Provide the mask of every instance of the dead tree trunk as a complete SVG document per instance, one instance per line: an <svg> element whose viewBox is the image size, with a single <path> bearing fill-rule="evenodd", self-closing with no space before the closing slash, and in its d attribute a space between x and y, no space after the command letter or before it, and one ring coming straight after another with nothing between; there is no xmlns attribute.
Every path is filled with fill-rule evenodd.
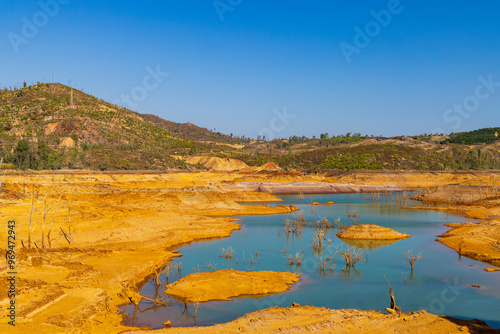
<svg viewBox="0 0 500 334"><path fill-rule="evenodd" d="M386 308L385 310L390 313L393 314L397 314L399 318L400 315L401 317L401 308L397 306L396 305L394 293L392 288L387 278L384 276L385 277L390 289L389 291L391 300L390 303L391 308Z"/></svg>
<svg viewBox="0 0 500 334"><path fill-rule="evenodd" d="M32 187L32 201L30 217L29 223L28 234L28 248L31 249L31 230L32 220L33 212L35 201L34 193L34 189Z"/></svg>
<svg viewBox="0 0 500 334"><path fill-rule="evenodd" d="M54 221L57 213L59 202L62 196L62 194L61 194L57 202L54 215L52 220L50 228L48 232L47 238L48 240L49 248L51 248L51 238L50 240L51 233L53 226Z"/></svg>

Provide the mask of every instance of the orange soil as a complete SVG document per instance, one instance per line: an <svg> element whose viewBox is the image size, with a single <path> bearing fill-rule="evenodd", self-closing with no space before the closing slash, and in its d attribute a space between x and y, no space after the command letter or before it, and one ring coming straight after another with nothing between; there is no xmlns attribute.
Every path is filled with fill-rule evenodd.
<svg viewBox="0 0 500 334"><path fill-rule="evenodd" d="M438 241L457 251L461 255L498 266L500 266L500 221L488 221L490 222L460 224L456 223L445 225L453 229L444 234Z"/></svg>
<svg viewBox="0 0 500 334"><path fill-rule="evenodd" d="M398 232L390 228L382 227L377 225L371 224L360 224L358 225L352 225L337 234L337 237L344 239L351 239L374 240L396 240L403 239L411 237L410 235L403 233Z"/></svg>
<svg viewBox="0 0 500 334"><path fill-rule="evenodd" d="M226 269L213 272L194 273L182 278L174 283L168 285L165 292L179 300L185 302L202 302L226 300L230 300L234 297L273 294L287 291L291 285L299 280L300 276L295 273L266 271L250 272L238 271L231 269Z"/></svg>
<svg viewBox="0 0 500 334"><path fill-rule="evenodd" d="M17 316L15 329L2 320L0 327L1 333L64 333L69 332L118 333L131 328L120 324L123 319L118 313L118 306L129 303L137 297L137 287L179 254L173 248L199 239L227 237L239 227L230 216L254 214L274 214L291 212L294 207L245 206L239 202L280 201L275 197L266 193L223 192L221 186L228 183L244 182L289 182L294 181L351 183L361 185L435 186L448 183L481 184L499 184L499 173L384 173L361 172L328 177L285 172L251 174L245 173L154 173L102 173L82 172L34 173L20 174L14 170L3 177L2 186L8 190L0 190L0 223L15 219L17 231ZM458 321L421 313L418 318L405 316L406 321L377 313L352 310L334 311L316 308L301 307L292 309L273 309L246 316L232 323L250 330L267 332L276 327L289 328L315 326L321 331L322 321L329 323L332 314L338 314L337 321L347 328L357 328L357 323L372 327L370 317L375 317L379 328L395 328L404 322L411 328L435 332L448 332L456 329ZM8 303L6 282L7 268L5 261L0 266L0 313L5 314ZM31 227L31 249L22 249L21 240L28 248L28 229L33 196L35 201ZM47 237L57 200L62 195L55 218L49 244ZM0 238L6 244L7 228L1 228ZM43 209L45 201L48 212L43 226ZM217 331L221 328L232 328L219 325L205 330ZM460 322L472 329L476 324ZM496 209L476 207L477 210L491 210ZM345 318L342 312L352 314Z"/></svg>
<svg viewBox="0 0 500 334"><path fill-rule="evenodd" d="M74 173L63 174L37 173L22 175L5 175L1 185L8 190L0 192L0 221L6 222L15 218L17 230L17 312L16 327L12 328L5 321L0 323L0 332L41 333L60 333L75 329L79 331L117 333L127 328L121 325L122 316L118 314L118 306L129 303L139 284L178 255L172 248L200 239L227 237L240 227L230 218L216 218L232 215L289 213L294 209L281 205L271 208L267 205L247 206L236 203L246 201L246 193L220 193L214 186L235 175L206 173L192 174L153 173L129 174ZM0 267L0 313L5 314L9 301L7 297L7 267L5 261ZM33 188L35 203L31 229L32 250L22 249L21 240L28 248L28 230ZM280 200L270 194L252 193L247 195L250 202ZM49 250L47 235L60 193L62 195L54 222ZM45 250L42 250L43 206L45 199L50 210L46 216L44 235ZM6 229L0 229L0 239L6 241ZM61 231L66 232L70 245Z"/></svg>
<svg viewBox="0 0 500 334"><path fill-rule="evenodd" d="M480 321L465 321L432 314L422 311L403 313L401 317L394 315L387 315L374 311L364 311L353 309L342 309L332 310L325 308L307 306L282 308L275 307L247 314L231 322L210 327L174 328L158 330L158 333L279 333L361 333L367 334L376 333L408 333L412 334L431 333L496 333L499 331L493 330ZM133 334L147 333L139 330L126 333Z"/></svg>

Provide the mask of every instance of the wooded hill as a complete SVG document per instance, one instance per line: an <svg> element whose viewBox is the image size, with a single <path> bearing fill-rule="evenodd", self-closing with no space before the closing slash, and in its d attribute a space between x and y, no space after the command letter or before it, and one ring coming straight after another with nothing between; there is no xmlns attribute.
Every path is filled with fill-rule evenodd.
<svg viewBox="0 0 500 334"><path fill-rule="evenodd" d="M191 166L183 161L185 156L200 155L239 159L252 166L259 166L269 162L274 162L284 169L364 169L421 170L498 169L500 164L499 137L500 128L489 128L449 136L433 135L406 136L387 138L348 133L331 136L325 133L313 138L294 136L286 139L264 140L260 138L256 140L219 133L202 128L190 123L182 124L172 122L150 114L140 114L104 101L62 84L47 84L43 83L19 89L0 91L0 159L4 161L3 168L11 168L41 170L63 168L113 170L126 169L130 170L203 169L201 165Z"/></svg>

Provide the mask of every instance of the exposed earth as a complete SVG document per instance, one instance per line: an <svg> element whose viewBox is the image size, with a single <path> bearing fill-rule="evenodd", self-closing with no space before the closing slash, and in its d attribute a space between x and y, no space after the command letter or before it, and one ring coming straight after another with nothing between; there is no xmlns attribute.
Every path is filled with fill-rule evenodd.
<svg viewBox="0 0 500 334"><path fill-rule="evenodd" d="M410 235L404 233L400 233L390 228L382 227L377 225L371 224L362 224L358 225L352 225L337 234L337 237L344 239L376 240L396 240L403 239L411 237Z"/></svg>
<svg viewBox="0 0 500 334"><path fill-rule="evenodd" d="M465 321L432 314L422 311L404 313L400 318L395 315L387 315L380 312L351 309L341 309L333 310L325 308L306 306L282 308L275 307L251 313L226 324L216 325L211 327L175 328L158 330L159 333L279 333L367 333L412 333L416 334L427 333L498 333L498 331L490 328L481 321ZM133 331L129 334L149 333L145 331Z"/></svg>
<svg viewBox="0 0 500 334"><path fill-rule="evenodd" d="M262 295L280 293L288 290L292 284L298 281L300 277L298 274L283 272L262 271L252 272L238 271L231 269L224 269L213 272L194 273L186 276L175 282L167 286L166 293L184 302L202 302L226 300L230 300L234 297Z"/></svg>
<svg viewBox="0 0 500 334"><path fill-rule="evenodd" d="M154 172L112 173L62 171L57 173L26 173L10 172L2 177L0 195L0 221L16 220L16 304L17 308L16 327L8 326L5 316L0 326L0 333L116 333L138 330L124 325L118 307L138 299L139 286L160 271L178 254L175 248L196 240L227 237L240 227L233 216L255 214L279 214L297 210L292 206L280 205L278 198L269 193L236 189L239 183L279 183L295 182L348 184L354 187L385 186L412 188L432 188L453 184L457 187L483 186L496 187L500 186L500 173L408 172L355 172L336 175L304 174L297 172L267 171L251 172L158 173ZM246 315L230 323L204 328L204 332L231 332L238 331L271 332L280 328L295 332L315 330L331 332L359 331L364 332L402 330L439 333L486 331L485 325L472 321L463 321L421 312L406 314L399 318L373 311L335 310L302 306L291 308L273 308ZM454 188L453 193L464 193L450 203L447 191L431 194L437 210L453 210L483 220L481 224L456 226L440 241L463 254L498 266L500 257L498 216L499 208L497 192L491 189L483 191L484 197L475 196L472 202L463 201L468 192L460 192L460 188ZM0 313L7 315L8 298L7 265L4 261L0 268ZM256 285L253 293L270 293L269 288ZM270 202L269 205L245 206L243 202ZM6 245L7 228L1 228L0 237ZM196 329L174 329L189 332ZM430 196L423 192L421 199ZM31 233L28 237L31 216Z"/></svg>

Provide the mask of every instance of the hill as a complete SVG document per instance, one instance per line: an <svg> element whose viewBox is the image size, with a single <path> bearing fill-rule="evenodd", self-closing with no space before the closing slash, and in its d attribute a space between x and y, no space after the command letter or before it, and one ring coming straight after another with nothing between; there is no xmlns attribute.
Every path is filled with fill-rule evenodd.
<svg viewBox="0 0 500 334"><path fill-rule="evenodd" d="M155 115L149 114L139 114L141 118L159 126L161 128L178 136L202 142L211 142L227 144L227 143L234 144L250 143L250 138L238 138L231 135L228 135L217 132L211 131L205 128L202 128L191 123L177 123L165 120Z"/></svg>
<svg viewBox="0 0 500 334"><path fill-rule="evenodd" d="M467 132L461 133L457 135L443 141L443 143L469 144L467 145L483 143L489 144L500 140L499 133L500 135L500 128L485 128Z"/></svg>
<svg viewBox="0 0 500 334"><path fill-rule="evenodd" d="M76 168L127 169L158 169L182 167L183 163L174 159L169 155L183 155L199 151L215 149L208 145L184 138L150 121L139 114L104 101L67 86L57 84L40 84L12 91L0 91L0 156L5 156L5 161L14 163L21 169L55 169L65 166Z"/></svg>
<svg viewBox="0 0 500 334"><path fill-rule="evenodd" d="M240 159L251 166L259 166L271 161L283 168L287 168L311 170L327 170L334 169L349 170L355 169L414 170L469 170L498 169L500 165L500 152L498 143L488 144L479 144L474 146L457 144L444 144L442 136L425 135L409 137L380 138L361 137L346 139L343 134L335 138L323 139L307 139L294 143L289 140L276 140L269 142L261 142L250 144L235 154L225 154L224 157Z"/></svg>
<svg viewBox="0 0 500 334"><path fill-rule="evenodd" d="M200 163L206 157L212 157L242 160L235 165L262 166L267 163L273 162L283 169L322 170L341 169L427 170L498 169L500 165L500 143L497 139L500 128L481 129L453 136L434 135L404 136L388 138L349 133L330 136L326 133L317 138L292 136L287 139L276 139L269 141L235 137L202 128L190 123L182 124L172 122L150 114L141 114L125 109L61 84L39 84L20 89L0 91L0 158L5 163L2 167L37 170L62 168L127 170L150 169L156 170L177 169L215 169L209 164Z"/></svg>

